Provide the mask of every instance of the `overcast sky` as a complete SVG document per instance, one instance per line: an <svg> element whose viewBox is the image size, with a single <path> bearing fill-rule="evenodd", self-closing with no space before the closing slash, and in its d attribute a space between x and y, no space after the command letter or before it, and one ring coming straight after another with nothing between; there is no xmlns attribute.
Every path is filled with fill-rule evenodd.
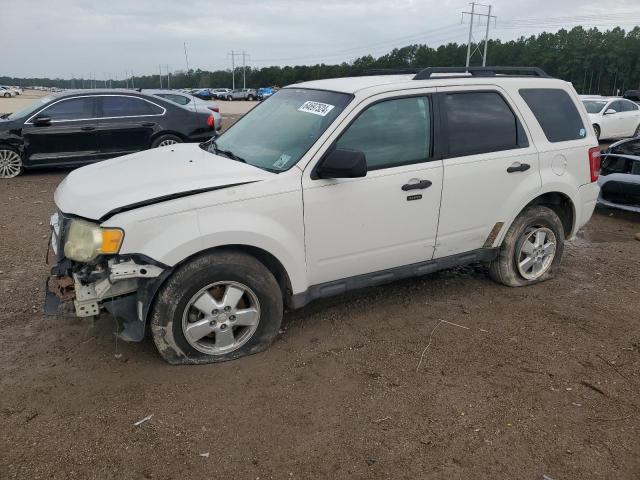
<svg viewBox="0 0 640 480"><path fill-rule="evenodd" d="M112 78L123 78L125 69L138 75L157 73L159 64L168 65L171 70L185 69L184 41L187 45L189 67L209 70L230 68L230 50L245 51L250 55L246 62L253 66L335 63L351 60L365 54L382 55L393 48L413 43L426 43L432 46L455 41L467 43L468 25L460 25L462 11L471 8L466 0L235 0L231 1L171 0L1 0L0 5L0 37L4 46L0 62L0 76L87 77L91 71L99 80L110 71ZM490 35L495 38L510 39L578 24L606 27L618 24L627 29L640 22L640 1L630 0L493 0L493 12L497 17L497 23ZM476 38L483 38L484 28L481 24L475 32Z"/></svg>

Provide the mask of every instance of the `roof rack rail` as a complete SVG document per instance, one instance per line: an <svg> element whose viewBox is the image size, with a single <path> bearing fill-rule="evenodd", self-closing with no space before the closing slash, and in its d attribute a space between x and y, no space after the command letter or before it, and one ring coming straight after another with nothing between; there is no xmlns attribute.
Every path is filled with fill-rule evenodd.
<svg viewBox="0 0 640 480"><path fill-rule="evenodd" d="M353 74L355 76L363 76L386 75L416 74L424 70L421 68L374 68L370 69L363 69L358 71Z"/></svg>
<svg viewBox="0 0 640 480"><path fill-rule="evenodd" d="M496 74L509 73L515 76L529 76L549 78L549 75L541 69L537 67L494 66L478 67L430 67L423 69L415 75L414 80L431 79L433 74L443 73L454 74L470 74L473 76L496 76Z"/></svg>

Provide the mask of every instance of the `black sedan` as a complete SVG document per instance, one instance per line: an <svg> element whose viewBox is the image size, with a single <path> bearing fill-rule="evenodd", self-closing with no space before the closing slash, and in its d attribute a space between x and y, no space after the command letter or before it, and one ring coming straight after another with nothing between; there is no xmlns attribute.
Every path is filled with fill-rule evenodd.
<svg viewBox="0 0 640 480"><path fill-rule="evenodd" d="M185 109L169 101L133 90L85 90L51 95L38 100L25 109L0 118L0 178L9 178L17 176L25 169L44 167L77 166L131 153L145 149L185 142L199 142L207 140L215 134L215 121L213 116Z"/></svg>

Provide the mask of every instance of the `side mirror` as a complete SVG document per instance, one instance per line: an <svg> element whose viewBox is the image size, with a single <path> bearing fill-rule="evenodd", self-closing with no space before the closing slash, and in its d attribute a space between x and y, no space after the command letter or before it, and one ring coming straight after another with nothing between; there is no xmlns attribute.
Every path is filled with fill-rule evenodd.
<svg viewBox="0 0 640 480"><path fill-rule="evenodd" d="M316 173L319 178L350 178L365 177L367 173L367 167L366 158L364 152L353 150L335 149L325 157L317 168Z"/></svg>
<svg viewBox="0 0 640 480"><path fill-rule="evenodd" d="M43 115L39 115L33 120L33 124L37 126L40 126L49 125L51 121L51 117L49 116Z"/></svg>
<svg viewBox="0 0 640 480"><path fill-rule="evenodd" d="M614 114L618 112L615 109L611 108L610 108L608 109L603 113L606 115Z"/></svg>

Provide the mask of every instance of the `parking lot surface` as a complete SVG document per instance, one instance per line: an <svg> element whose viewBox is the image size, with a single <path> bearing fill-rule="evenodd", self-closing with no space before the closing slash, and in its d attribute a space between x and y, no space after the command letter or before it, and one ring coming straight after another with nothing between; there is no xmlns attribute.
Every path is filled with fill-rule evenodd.
<svg viewBox="0 0 640 480"><path fill-rule="evenodd" d="M299 311L287 312L279 340L267 352L224 364L172 368L160 359L151 340L132 345L114 339L115 321L105 313L93 322L70 317L50 318L42 314L43 285L48 271L44 262L53 192L68 171L46 171L27 174L0 184L0 393L0 478L60 479L291 478L542 478L543 474L555 479L638 478L640 464L640 242L633 237L640 231L640 216L601 209L566 249L560 274L549 282L521 289L503 287L490 281L483 267L464 267L316 302Z"/></svg>

